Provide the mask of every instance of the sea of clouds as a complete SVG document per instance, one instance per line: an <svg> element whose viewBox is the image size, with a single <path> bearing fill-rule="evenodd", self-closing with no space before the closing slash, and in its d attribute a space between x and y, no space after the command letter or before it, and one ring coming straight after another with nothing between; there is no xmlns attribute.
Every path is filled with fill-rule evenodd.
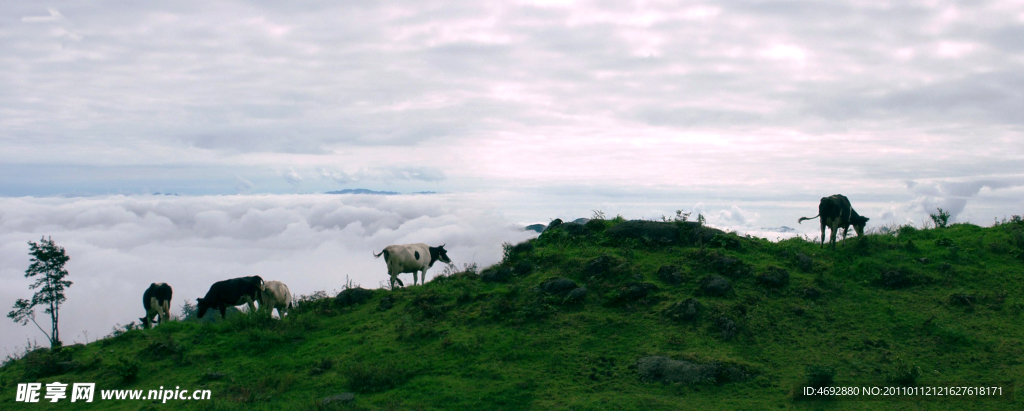
<svg viewBox="0 0 1024 411"><path fill-rule="evenodd" d="M324 290L332 294L349 282L368 288L379 288L387 278L384 260L372 256L389 244L424 243L434 246L444 244L456 266L475 263L481 267L500 262L503 242L517 243L538 235L508 221L485 201L466 195L413 195L391 196L347 195L259 195L186 197L145 195L66 198L0 198L0 302L10 309L18 298L32 298L24 273L30 262L27 242L50 237L71 256L66 266L74 283L66 292L67 300L61 308L60 333L65 344L91 341L109 334L115 325L136 321L143 315L142 294L151 282L168 282L174 289L172 311L179 315L184 301L203 296L212 282L251 274L286 283L295 295ZM30 322L26 327L7 319L0 321L0 343L7 355L15 354L31 339L46 347L46 338ZM37 308L37 321L48 331L49 317ZM440 264L428 271L431 279L445 268Z"/></svg>
<svg viewBox="0 0 1024 411"><path fill-rule="evenodd" d="M348 282L367 288L383 287L387 280L385 262L372 256L389 244L420 243L445 246L457 268L474 263L482 268L501 261L502 243L518 243L538 235L522 228L530 223L546 223L555 217L567 220L604 213L608 219L620 215L628 219L672 219L677 208L689 213L692 221L700 214L713 227L777 241L795 236L818 239L818 221L795 225L797 217L815 215L817 199L812 195L799 201L739 201L734 199L679 205L679 196L597 193L566 189L549 192L497 190L472 194L382 195L279 194L210 196L122 195L84 197L0 197L0 304L9 311L18 298L31 298L31 281L23 276L30 262L28 242L50 237L72 257L67 266L74 285L67 290L67 301L61 308L61 337L65 343L93 341L110 333L115 325L137 321L143 314L141 295L151 282L168 282L174 289L173 314L180 314L183 302L203 296L213 282L251 274L286 283L296 296L323 290L333 295ZM904 196L903 201L856 201L857 210L871 218L869 229L906 223L925 226L928 208L918 203L942 198ZM939 203L959 213L958 221L985 221L1019 207L1016 189L963 209ZM0 321L0 355L18 354L30 339L46 346L46 338L31 323L24 327L8 319ZM40 307L36 316L43 328L49 329L49 320ZM428 272L430 280L445 268L437 265ZM405 274L402 280L408 284L412 275Z"/></svg>

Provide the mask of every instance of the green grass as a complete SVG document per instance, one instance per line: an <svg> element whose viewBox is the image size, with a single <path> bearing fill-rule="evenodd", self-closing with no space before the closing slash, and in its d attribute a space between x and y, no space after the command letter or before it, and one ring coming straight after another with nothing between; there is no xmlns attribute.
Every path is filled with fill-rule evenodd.
<svg viewBox="0 0 1024 411"><path fill-rule="evenodd" d="M14 404L16 385L25 382L96 382L98 389L156 389L161 386L212 390L213 401L101 401L78 405L82 409L134 409L269 410L292 409L620 409L627 410L672 409L1018 409L1017 403L964 401L796 401L792 391L802 384L845 386L887 382L926 386L942 383L977 383L1022 380L1024 289L1024 224L1015 221L988 228L959 223L942 229L901 229L848 240L833 251L799 238L776 242L722 234L704 246L665 245L605 236L614 220L589 224L592 234L573 235L557 230L530 241L531 247L508 247L502 266L516 272L507 283L484 282L473 270L441 276L426 285L374 292L370 301L344 308L327 299L305 302L283 321L242 314L217 323L173 322L147 330L133 330L83 346L68 347L57 354L38 351L0 368L0 409L65 409L68 403ZM708 366L718 373L700 383L664 383L640 378L637 361L652 355ZM545 294L538 286L555 277L565 277L588 289L584 301L568 303L563 296ZM698 291L702 277L720 273L730 279L734 291L719 298ZM665 315L667 308L690 297L702 304L696 320ZM345 392L355 392L355 404L318 407L318 399ZM663 265L676 265L684 281L677 285L663 283L656 274ZM774 287L757 282L757 274L788 271L788 284ZM607 270L596 275L587 271L590 261L607 255ZM652 283L659 289L644 295L633 295L635 283ZM739 260L741 268L726 272L719 268L724 257Z"/></svg>

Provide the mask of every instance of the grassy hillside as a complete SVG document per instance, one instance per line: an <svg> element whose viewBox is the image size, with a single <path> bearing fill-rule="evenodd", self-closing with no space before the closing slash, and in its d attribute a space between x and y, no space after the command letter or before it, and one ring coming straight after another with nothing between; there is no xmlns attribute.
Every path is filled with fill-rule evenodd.
<svg viewBox="0 0 1024 411"><path fill-rule="evenodd" d="M955 382L975 384L1022 380L1024 294L1021 282L1024 252L1024 223L1019 218L987 229L967 224L924 230L911 227L849 240L834 252L800 238L777 242L726 234L690 223L646 223L594 220L584 225L566 224L524 244L507 247L504 262L478 273L474 268L447 273L422 286L412 286L393 291L349 289L335 298L307 298L283 321L242 314L219 323L173 322L148 330L133 330L84 346L67 347L56 354L42 349L0 368L0 409L67 409L68 403L14 404L15 386L22 382L96 382L98 389L156 389L161 386L211 390L213 401L101 401L74 407L84 409L579 409L954 409L958 408L1019 409L1018 403L963 401L795 401L793 391L799 384L832 382L835 386L884 382L922 386ZM347 392L354 392L354 402L319 406L318 399Z"/></svg>

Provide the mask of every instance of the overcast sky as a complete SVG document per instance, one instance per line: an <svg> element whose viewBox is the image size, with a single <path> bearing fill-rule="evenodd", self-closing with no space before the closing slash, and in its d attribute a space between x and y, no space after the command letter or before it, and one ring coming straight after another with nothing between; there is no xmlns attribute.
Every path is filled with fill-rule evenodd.
<svg viewBox="0 0 1024 411"><path fill-rule="evenodd" d="M795 225L797 217L814 215L819 197L843 192L874 227L892 223L922 223L937 206L953 212L954 220L986 225L1024 210L1024 1L891 1L838 0L834 1L598 2L553 1L451 2L1 2L0 13L0 196L7 197L0 212L6 255L27 255L26 241L60 232L99 249L116 250L61 222L94 212L81 208L136 201L117 196L169 192L191 198L155 200L162 205L193 201L203 205L188 212L236 213L238 218L253 210L314 206L295 195L351 188L449 193L433 199L366 205L379 211L410 204L431 204L451 216L465 215L476 206L493 213L486 228L473 228L497 247L507 224L589 216L594 208L632 218L656 218L680 208L702 213L721 227L768 235L783 224L812 233L818 224ZM12 215L40 207L37 202L51 204L36 226L11 226ZM5 262L4 281L23 272L23 266ZM198 217L182 215L166 220L175 225ZM249 194L229 200L208 196Z"/></svg>

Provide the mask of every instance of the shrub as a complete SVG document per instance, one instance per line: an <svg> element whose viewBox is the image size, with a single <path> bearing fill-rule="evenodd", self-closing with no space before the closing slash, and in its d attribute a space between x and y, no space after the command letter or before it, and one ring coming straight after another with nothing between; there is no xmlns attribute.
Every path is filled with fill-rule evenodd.
<svg viewBox="0 0 1024 411"><path fill-rule="evenodd" d="M137 379L140 368L140 363L138 360L131 358L123 357L113 364L113 368L116 374L122 378L123 382L129 383Z"/></svg>
<svg viewBox="0 0 1024 411"><path fill-rule="evenodd" d="M886 382L906 386L913 386L922 373L920 367L912 363L907 361L901 356L897 355L892 368L886 373Z"/></svg>
<svg viewBox="0 0 1024 411"><path fill-rule="evenodd" d="M381 297L381 298L378 304L377 311L386 311L390 309L394 306L395 301L395 297L389 294Z"/></svg>
<svg viewBox="0 0 1024 411"><path fill-rule="evenodd" d="M651 356L640 358L635 364L640 380L646 382L657 382L690 385L704 383L722 384L749 380L754 373L747 366L718 361L704 363L694 360L675 360L662 356Z"/></svg>
<svg viewBox="0 0 1024 411"><path fill-rule="evenodd" d="M493 266L486 269L480 274L480 280L484 282L507 282L512 277L513 273L512 268L497 266Z"/></svg>
<svg viewBox="0 0 1024 411"><path fill-rule="evenodd" d="M61 353L65 350L51 350L47 348L38 348L25 354L22 358L22 363L24 364L25 376L30 379L34 379L47 377L64 373L61 366L65 356Z"/></svg>
<svg viewBox="0 0 1024 411"><path fill-rule="evenodd" d="M669 318L676 321L696 321L703 309L702 305L698 300L691 298L682 301L674 303L664 310L664 314Z"/></svg>
<svg viewBox="0 0 1024 411"><path fill-rule="evenodd" d="M806 386L819 388L832 386L836 372L834 367L818 365L810 365L805 368L805 379Z"/></svg>
<svg viewBox="0 0 1024 411"><path fill-rule="evenodd" d="M708 245L713 248L722 248L730 250L739 250L742 248L742 244L738 236L734 233L730 233L726 234L717 234L713 236Z"/></svg>
<svg viewBox="0 0 1024 411"><path fill-rule="evenodd" d="M589 261L586 265L583 272L584 276L588 278L603 278L607 277L611 270L612 261L610 257L606 256L601 256Z"/></svg>
<svg viewBox="0 0 1024 411"><path fill-rule="evenodd" d="M315 363L308 373L309 375L314 376L322 374L332 368L334 364L334 360L327 358L322 358L319 362Z"/></svg>
<svg viewBox="0 0 1024 411"><path fill-rule="evenodd" d="M180 361L185 351L184 347L173 340L171 334L167 334L167 337L165 341L155 341L150 344L140 352L141 355L145 355L151 359L157 360L170 357Z"/></svg>
<svg viewBox="0 0 1024 411"><path fill-rule="evenodd" d="M427 319L436 319L444 316L451 306L444 304L446 296L433 291L429 291L424 293L419 294L414 297L408 307L409 310L420 314Z"/></svg>
<svg viewBox="0 0 1024 411"><path fill-rule="evenodd" d="M813 258L807 255L799 252L796 256L796 262L799 269L804 272L808 272L812 271L813 267Z"/></svg>
<svg viewBox="0 0 1024 411"><path fill-rule="evenodd" d="M574 280L558 277L544 281L540 286L540 290L548 294L560 295L565 295L577 287L577 284Z"/></svg>
<svg viewBox="0 0 1024 411"><path fill-rule="evenodd" d="M697 292L699 295L718 296L729 296L732 292L733 288L728 279L718 275L711 275L701 278Z"/></svg>
<svg viewBox="0 0 1024 411"><path fill-rule="evenodd" d="M941 208L937 208L938 214L929 214L929 216L933 222L936 228L943 228L947 227L951 214Z"/></svg>
<svg viewBox="0 0 1024 411"><path fill-rule="evenodd" d="M640 380L646 382L680 383L688 385L706 382L713 382L716 372L714 365L710 364L697 364L687 361L674 360L661 356L643 357L637 361L637 368Z"/></svg>
<svg viewBox="0 0 1024 411"><path fill-rule="evenodd" d="M718 257L712 259L710 262L710 268L719 274L728 277L736 279L748 276L753 271L752 267L739 259L728 257Z"/></svg>
<svg viewBox="0 0 1024 411"><path fill-rule="evenodd" d="M903 225L896 229L898 238L910 237L914 235L918 230L913 225L907 224Z"/></svg>
<svg viewBox="0 0 1024 411"><path fill-rule="evenodd" d="M899 269L883 271L877 281L878 284L887 289L899 289L930 282L929 278L915 272L901 268Z"/></svg>
<svg viewBox="0 0 1024 411"><path fill-rule="evenodd" d="M774 288L785 287L789 282L789 273L784 269L776 267L768 267L767 272L761 274L757 276L757 282L767 287Z"/></svg>
<svg viewBox="0 0 1024 411"><path fill-rule="evenodd" d="M374 392L382 392L396 387L404 383L410 379L412 374L406 370L397 366L391 362L376 362L369 364L360 362L349 367L345 372L349 387L354 391L363 393Z"/></svg>
<svg viewBox="0 0 1024 411"><path fill-rule="evenodd" d="M658 287L654 284L642 282L630 283L612 290L609 294L606 304L610 306L624 305L626 304L652 302L647 298L651 292L658 291Z"/></svg>
<svg viewBox="0 0 1024 411"><path fill-rule="evenodd" d="M526 276L533 272L534 268L533 264L523 261L518 263L513 266L512 271L513 275L518 276Z"/></svg>
<svg viewBox="0 0 1024 411"><path fill-rule="evenodd" d="M656 274L659 279L663 282L670 285L677 285L681 284L684 280L683 275L680 271L678 267L674 265L666 265L661 267L660 267Z"/></svg>
<svg viewBox="0 0 1024 411"><path fill-rule="evenodd" d="M723 340L729 341L736 337L739 331L737 323L732 319L726 316L720 316L714 319L714 326L719 332Z"/></svg>
<svg viewBox="0 0 1024 411"><path fill-rule="evenodd" d="M588 291L586 287L577 287L568 293L562 302L564 304L572 305L575 304L581 304L585 301Z"/></svg>
<svg viewBox="0 0 1024 411"><path fill-rule="evenodd" d="M372 298L374 293L372 290L364 289L360 287L356 287L354 288L348 288L342 291L335 297L334 302L335 306L345 307L360 304Z"/></svg>
<svg viewBox="0 0 1024 411"><path fill-rule="evenodd" d="M608 223L603 219L592 219L584 224L587 229L591 232L598 233L604 231L608 227Z"/></svg>

